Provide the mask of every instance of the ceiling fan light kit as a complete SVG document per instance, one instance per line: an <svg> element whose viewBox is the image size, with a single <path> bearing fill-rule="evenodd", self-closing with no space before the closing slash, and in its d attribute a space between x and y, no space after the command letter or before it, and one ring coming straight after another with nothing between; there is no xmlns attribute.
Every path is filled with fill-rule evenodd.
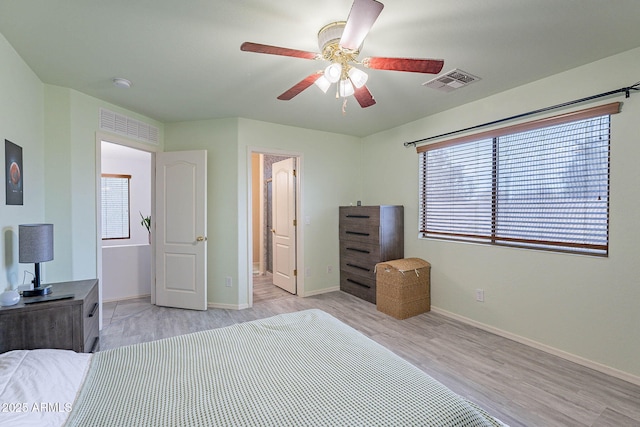
<svg viewBox="0 0 640 427"><path fill-rule="evenodd" d="M335 62L326 67L324 74L325 78L331 83L336 83L341 79L342 75L343 67L340 63Z"/></svg>
<svg viewBox="0 0 640 427"><path fill-rule="evenodd" d="M331 85L331 82L323 75L322 75L314 82L317 87L325 93L326 93Z"/></svg>
<svg viewBox="0 0 640 427"><path fill-rule="evenodd" d="M353 65L359 65L370 69L438 74L441 70L445 61L436 59L369 57L359 61L358 57L366 36L382 11L384 5L377 0L354 0L347 21L333 22L321 28L318 34L318 43L321 53L316 53L249 42L241 44L242 51L317 60L324 60L330 63L324 71L314 72L276 98L283 100L290 100L313 84L326 93L332 83L337 83L336 96L344 98L354 95L361 107L366 108L376 103L367 87L368 74Z"/></svg>
<svg viewBox="0 0 640 427"><path fill-rule="evenodd" d="M345 98L354 94L355 92L354 86L352 84L348 79L344 80L340 80L339 87L339 96Z"/></svg>
<svg viewBox="0 0 640 427"><path fill-rule="evenodd" d="M368 79L368 75L363 71L353 67L351 67L348 72L349 78L353 84L356 88L360 88L365 85Z"/></svg>

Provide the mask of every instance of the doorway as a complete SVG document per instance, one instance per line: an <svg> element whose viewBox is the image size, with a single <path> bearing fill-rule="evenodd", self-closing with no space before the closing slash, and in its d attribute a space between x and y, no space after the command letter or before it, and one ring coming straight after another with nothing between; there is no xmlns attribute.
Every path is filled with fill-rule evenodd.
<svg viewBox="0 0 640 427"><path fill-rule="evenodd" d="M252 226L252 302L260 302L287 297L299 294L298 265L297 253L299 234L297 228L297 212L299 212L299 178L300 160L298 156L282 153L255 152L251 152L252 206L251 218Z"/></svg>
<svg viewBox="0 0 640 427"><path fill-rule="evenodd" d="M103 298L105 302L151 296L151 263L152 251L149 231L143 224L142 218L150 218L152 203L152 153L102 140L101 145L101 237Z"/></svg>
<svg viewBox="0 0 640 427"><path fill-rule="evenodd" d="M153 247L150 243L148 233L138 221L141 210L144 215L154 217L154 199L155 179L152 172L155 162L155 147L112 135L96 132L96 214L97 236L96 244L97 274L99 281L99 303L101 307L104 301L133 298L139 295L150 295L153 303L156 291L152 285L154 281L154 272ZM119 244L103 245L102 204L102 174L108 172L108 168L124 166L128 164L129 172L110 170L112 172L138 177L142 169L148 169L149 181L143 184L144 189L136 188L135 191L146 201L141 204L130 205L130 239L118 241ZM108 268L114 257L125 261L128 267ZM105 289L105 280L116 285ZM103 311L100 309L100 329L103 323ZM124 281L112 275L123 273ZM108 247L105 251L110 251L105 257L102 246ZM127 282L136 278L135 284ZM140 181L136 177L136 186ZM103 167L103 156L106 163ZM148 269L143 265L150 265ZM103 152L103 144L106 148Z"/></svg>

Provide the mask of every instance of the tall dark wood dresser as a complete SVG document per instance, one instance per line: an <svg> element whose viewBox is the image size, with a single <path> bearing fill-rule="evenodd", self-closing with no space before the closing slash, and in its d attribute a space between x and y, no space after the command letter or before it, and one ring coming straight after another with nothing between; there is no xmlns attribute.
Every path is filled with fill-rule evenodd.
<svg viewBox="0 0 640 427"><path fill-rule="evenodd" d="M375 304L376 300L376 277L374 269L377 262L399 259L404 257L404 206L383 205L385 206L345 206L339 207L340 273L340 289L365 300Z"/></svg>

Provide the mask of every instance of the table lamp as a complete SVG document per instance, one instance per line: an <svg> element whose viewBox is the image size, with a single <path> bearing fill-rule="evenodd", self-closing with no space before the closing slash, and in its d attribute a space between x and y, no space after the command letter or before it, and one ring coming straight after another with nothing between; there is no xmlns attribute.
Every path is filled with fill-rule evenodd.
<svg viewBox="0 0 640 427"><path fill-rule="evenodd" d="M23 291L22 295L25 297L44 295L51 293L51 287L41 287L40 276L40 263L53 260L53 250L54 246L53 239L53 224L25 224L19 226L19 263L35 263L35 276L33 280L34 289Z"/></svg>

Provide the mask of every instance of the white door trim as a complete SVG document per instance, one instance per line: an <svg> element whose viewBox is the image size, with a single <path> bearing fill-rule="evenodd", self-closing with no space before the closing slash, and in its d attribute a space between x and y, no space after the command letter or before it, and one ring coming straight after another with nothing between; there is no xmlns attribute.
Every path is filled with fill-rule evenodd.
<svg viewBox="0 0 640 427"><path fill-rule="evenodd" d="M245 220L247 225L246 246L246 259L242 262L246 265L240 265L239 268L245 271L247 279L245 293L248 307L253 307L253 301L252 260L253 254L252 197L252 178L251 157L252 153L267 154L296 158L296 169L297 173L296 180L296 215L298 223L297 232L296 257L297 261L297 295L301 297L305 297L305 278L303 273L305 269L304 246L304 221L302 221L304 209L304 201L302 196L304 193L303 185L304 167L304 157L302 153L298 152L280 150L261 147L249 146L246 154L247 178L246 205ZM243 290L239 288L239 294L242 295Z"/></svg>

